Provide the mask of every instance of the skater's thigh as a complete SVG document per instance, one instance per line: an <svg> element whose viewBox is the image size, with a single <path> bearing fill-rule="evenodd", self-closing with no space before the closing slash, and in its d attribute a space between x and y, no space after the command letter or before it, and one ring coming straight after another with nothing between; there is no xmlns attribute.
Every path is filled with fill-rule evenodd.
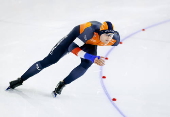
<svg viewBox="0 0 170 117"><path fill-rule="evenodd" d="M75 26L69 34L61 39L52 49L48 55L49 56L45 57L42 61L40 61L41 64L44 68L49 66L57 62L67 53L68 53L68 48L69 46L79 34L79 30L80 26L78 25L79 26Z"/></svg>
<svg viewBox="0 0 170 117"><path fill-rule="evenodd" d="M66 47L58 45L57 45L53 47L51 51L48 55L49 56L47 56L41 61L40 62L43 67L44 68L56 63L57 62L68 52L66 48Z"/></svg>

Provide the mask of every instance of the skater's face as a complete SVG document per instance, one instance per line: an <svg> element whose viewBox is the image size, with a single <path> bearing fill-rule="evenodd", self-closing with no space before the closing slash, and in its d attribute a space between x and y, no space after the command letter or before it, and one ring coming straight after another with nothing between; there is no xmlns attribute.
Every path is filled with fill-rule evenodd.
<svg viewBox="0 0 170 117"><path fill-rule="evenodd" d="M112 33L106 33L108 34L105 33L101 35L100 36L100 41L106 44L108 44L111 40L112 39L114 34Z"/></svg>

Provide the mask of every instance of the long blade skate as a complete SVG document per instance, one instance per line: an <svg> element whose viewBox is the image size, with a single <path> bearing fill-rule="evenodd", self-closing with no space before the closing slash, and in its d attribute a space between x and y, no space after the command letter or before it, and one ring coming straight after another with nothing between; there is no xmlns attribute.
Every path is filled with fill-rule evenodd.
<svg viewBox="0 0 170 117"><path fill-rule="evenodd" d="M19 78L10 82L9 81L10 86L5 90L13 89L21 85L22 85L23 81L21 78Z"/></svg>
<svg viewBox="0 0 170 117"><path fill-rule="evenodd" d="M57 93L54 91L53 90L52 95L54 98L57 96Z"/></svg>
<svg viewBox="0 0 170 117"><path fill-rule="evenodd" d="M10 89L11 89L10 85L6 90L6 91Z"/></svg>

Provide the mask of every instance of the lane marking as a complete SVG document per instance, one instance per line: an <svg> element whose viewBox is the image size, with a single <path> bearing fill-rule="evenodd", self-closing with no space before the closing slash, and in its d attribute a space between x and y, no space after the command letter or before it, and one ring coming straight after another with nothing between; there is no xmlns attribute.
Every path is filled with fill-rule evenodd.
<svg viewBox="0 0 170 117"><path fill-rule="evenodd" d="M108 91L107 90L102 78L103 74L103 67L100 67L100 72L101 70L100 74L100 78L102 87L105 93L105 94L113 106L123 117L127 117L120 109L112 100L112 99ZM152 28L159 25L170 22L170 19L163 21L149 26L145 28L142 29L145 29L147 29ZM138 34L139 32L143 32L141 31L143 30L141 29L127 36L120 41L122 42L127 39L134 35ZM113 51L115 47L113 47L106 53L105 57L109 57L107 56Z"/></svg>

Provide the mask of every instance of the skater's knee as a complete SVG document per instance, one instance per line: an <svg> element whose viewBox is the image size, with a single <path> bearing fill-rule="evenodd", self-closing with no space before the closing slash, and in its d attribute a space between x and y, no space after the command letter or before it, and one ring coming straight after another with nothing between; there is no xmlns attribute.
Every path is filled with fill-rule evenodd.
<svg viewBox="0 0 170 117"><path fill-rule="evenodd" d="M45 60L39 61L39 62L43 69L44 68L49 67L51 65L55 63L56 62L54 62L51 60L43 59Z"/></svg>
<svg viewBox="0 0 170 117"><path fill-rule="evenodd" d="M82 68L87 69L93 64L90 62L82 62L80 65Z"/></svg>

